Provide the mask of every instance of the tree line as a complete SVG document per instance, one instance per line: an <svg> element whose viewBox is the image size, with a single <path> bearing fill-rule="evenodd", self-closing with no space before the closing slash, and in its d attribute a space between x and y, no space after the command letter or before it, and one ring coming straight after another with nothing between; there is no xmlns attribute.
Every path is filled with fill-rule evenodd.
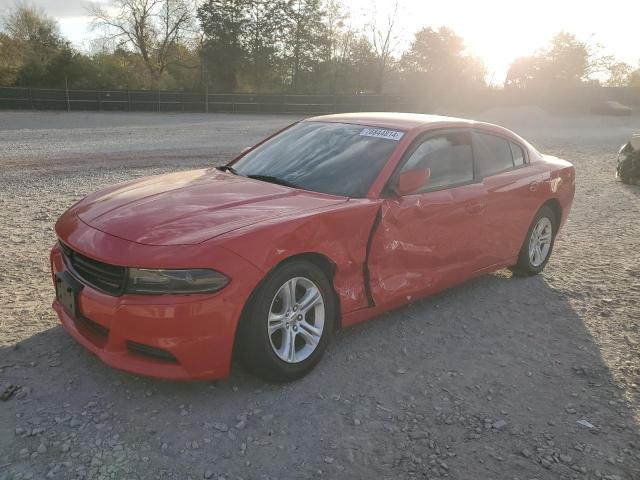
<svg viewBox="0 0 640 480"><path fill-rule="evenodd" d="M0 33L0 85L59 88L106 89L154 89L196 91L335 94L374 93L445 93L450 95L487 87L487 70L481 59L471 54L463 39L448 27L419 29L403 52L398 51L400 30L397 7L382 21L373 14L366 27L355 29L350 26L348 10L340 0L205 0L197 5L191 0L116 0L110 10L97 7L90 11L96 38L90 51L80 51L62 36L56 21L34 8L19 3L3 18ZM503 87L514 89L550 89L583 84L603 84L611 86L640 86L640 69L600 54L598 48L566 32L560 32L531 57L514 59Z"/></svg>

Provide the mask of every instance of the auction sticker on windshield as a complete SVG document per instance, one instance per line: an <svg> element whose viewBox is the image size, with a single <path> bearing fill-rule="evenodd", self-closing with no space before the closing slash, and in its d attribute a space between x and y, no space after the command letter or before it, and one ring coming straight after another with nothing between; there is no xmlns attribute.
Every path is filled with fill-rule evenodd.
<svg viewBox="0 0 640 480"><path fill-rule="evenodd" d="M404 132L385 129L373 128L364 128L359 135L364 136L380 138L388 139L398 141L404 136Z"/></svg>

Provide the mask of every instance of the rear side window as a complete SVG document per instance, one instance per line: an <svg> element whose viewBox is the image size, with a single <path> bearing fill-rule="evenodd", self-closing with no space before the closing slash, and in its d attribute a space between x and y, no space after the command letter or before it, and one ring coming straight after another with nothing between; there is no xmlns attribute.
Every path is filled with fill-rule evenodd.
<svg viewBox="0 0 640 480"><path fill-rule="evenodd" d="M526 162L524 152L522 148L518 145L514 143L510 143L512 153L514 166L520 166L525 164Z"/></svg>
<svg viewBox="0 0 640 480"><path fill-rule="evenodd" d="M463 131L448 133L430 137L418 146L410 156L401 171L406 171L423 168L431 170L428 182L421 191L431 190L473 181L473 165L470 132Z"/></svg>
<svg viewBox="0 0 640 480"><path fill-rule="evenodd" d="M505 139L494 135L474 132L474 153L476 162L477 176L480 178L488 176L513 168L514 164L513 160L510 142Z"/></svg>

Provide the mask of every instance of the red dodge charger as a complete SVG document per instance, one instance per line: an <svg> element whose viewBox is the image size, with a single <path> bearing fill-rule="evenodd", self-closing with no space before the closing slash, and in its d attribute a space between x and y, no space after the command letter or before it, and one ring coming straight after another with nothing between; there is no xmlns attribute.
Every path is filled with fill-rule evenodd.
<svg viewBox="0 0 640 480"><path fill-rule="evenodd" d="M91 194L65 212L55 226L59 240L50 254L56 296L53 306L66 330L79 342L111 366L134 373L172 379L214 379L228 376L233 353L253 372L270 381L289 381L304 375L318 363L334 331L480 275L506 267L523 276L541 273L550 257L557 232L567 218L574 197L575 175L571 163L540 153L519 136L499 126L455 118L410 114L373 113L322 116L298 122L246 151L228 165L134 180Z"/></svg>

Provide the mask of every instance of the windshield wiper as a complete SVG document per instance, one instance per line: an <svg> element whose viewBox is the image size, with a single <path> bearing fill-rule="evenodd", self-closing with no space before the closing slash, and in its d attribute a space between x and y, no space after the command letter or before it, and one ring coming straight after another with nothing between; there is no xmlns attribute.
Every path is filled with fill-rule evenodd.
<svg viewBox="0 0 640 480"><path fill-rule="evenodd" d="M266 175L255 174L253 175L247 175L248 178L264 181L289 187L294 188L301 188L295 184L284 179L279 178L274 176ZM215 167L221 171L227 171L235 175L241 176L241 174L231 166L227 165Z"/></svg>
<svg viewBox="0 0 640 480"><path fill-rule="evenodd" d="M216 167L218 170L223 171L227 171L235 175L239 175L239 173L232 167L228 165L225 165Z"/></svg>
<svg viewBox="0 0 640 480"><path fill-rule="evenodd" d="M250 178L268 182L294 188L302 188L295 184L284 179L279 178L274 176L266 175L254 174L256 175L247 175L248 178Z"/></svg>

